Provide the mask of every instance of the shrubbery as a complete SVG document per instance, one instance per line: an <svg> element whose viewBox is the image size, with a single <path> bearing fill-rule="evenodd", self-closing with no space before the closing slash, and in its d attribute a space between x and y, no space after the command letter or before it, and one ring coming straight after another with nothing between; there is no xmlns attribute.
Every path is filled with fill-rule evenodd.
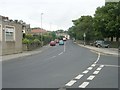
<svg viewBox="0 0 120 90"><path fill-rule="evenodd" d="M31 43L29 39L25 38L22 40L23 45L24 44L30 44Z"/></svg>

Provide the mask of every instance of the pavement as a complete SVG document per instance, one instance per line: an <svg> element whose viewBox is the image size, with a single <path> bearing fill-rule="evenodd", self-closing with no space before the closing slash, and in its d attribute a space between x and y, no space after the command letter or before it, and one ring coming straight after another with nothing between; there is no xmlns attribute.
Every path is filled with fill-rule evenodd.
<svg viewBox="0 0 120 90"><path fill-rule="evenodd" d="M41 47L32 51L24 51L21 53L8 55L0 56L2 59L2 61L5 61L13 59L22 57L29 56L33 55L38 54L49 48L49 45L47 45L42 47ZM1 59L0 58L0 60L1 60Z"/></svg>
<svg viewBox="0 0 120 90"><path fill-rule="evenodd" d="M88 45L78 44L79 46L90 49L90 50L104 54L111 55L113 55L118 56L119 54L118 49L116 48L100 48ZM76 42L75 41L75 43L76 43Z"/></svg>
<svg viewBox="0 0 120 90"><path fill-rule="evenodd" d="M31 51L25 51L21 53L9 55L5 55L1 57L0 55L1 59L2 57L2 61L4 61L9 60L22 57L27 56L29 56L43 52L45 50L51 46L48 45L46 46L41 47L43 48L39 48L35 50ZM87 45L84 46L83 44L79 44L75 42L73 42L77 44L81 47L87 48L93 51L98 52L103 54L112 55L118 56L119 55L118 50L117 48L98 48L93 46Z"/></svg>

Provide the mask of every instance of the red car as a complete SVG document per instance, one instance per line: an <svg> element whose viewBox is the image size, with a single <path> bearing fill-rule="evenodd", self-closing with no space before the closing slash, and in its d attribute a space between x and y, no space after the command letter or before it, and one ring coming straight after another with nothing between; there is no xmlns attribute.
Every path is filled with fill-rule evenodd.
<svg viewBox="0 0 120 90"><path fill-rule="evenodd" d="M51 41L50 44L50 46L56 46L56 42L55 41Z"/></svg>
<svg viewBox="0 0 120 90"><path fill-rule="evenodd" d="M57 39L54 40L56 41L54 42L59 43L59 40Z"/></svg>

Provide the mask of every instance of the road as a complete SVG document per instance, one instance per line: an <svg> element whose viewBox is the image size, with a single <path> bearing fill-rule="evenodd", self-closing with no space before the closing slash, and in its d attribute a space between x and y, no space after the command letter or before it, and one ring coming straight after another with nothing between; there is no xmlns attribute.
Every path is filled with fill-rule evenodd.
<svg viewBox="0 0 120 90"><path fill-rule="evenodd" d="M2 82L3 88L59 88L63 87L68 88L118 88L118 67L119 69L118 62L118 57L114 56L106 55L101 55L103 54L93 52L88 49L81 47L69 40L70 41L66 41L64 46L60 46L58 45L54 47L51 47L41 53L31 56L15 59L10 60L8 61L4 61L2 64Z"/></svg>

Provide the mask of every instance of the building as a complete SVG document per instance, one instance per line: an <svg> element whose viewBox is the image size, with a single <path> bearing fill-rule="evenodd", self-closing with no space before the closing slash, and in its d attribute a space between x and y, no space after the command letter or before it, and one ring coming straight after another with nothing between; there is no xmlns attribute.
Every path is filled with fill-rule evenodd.
<svg viewBox="0 0 120 90"><path fill-rule="evenodd" d="M20 23L22 24L23 33L28 34L32 33L31 32L30 24L27 24L21 20L19 22ZM17 19L16 21L17 23L18 21Z"/></svg>
<svg viewBox="0 0 120 90"><path fill-rule="evenodd" d="M33 28L31 31L32 36L33 35L37 35L46 34L48 32L46 30L39 28Z"/></svg>
<svg viewBox="0 0 120 90"><path fill-rule="evenodd" d="M22 31L22 27L23 25L19 22L11 20L7 17L1 16L0 17L0 42L1 50L2 52L0 54L3 55L9 54L18 53L22 52L22 34L23 36Z"/></svg>

